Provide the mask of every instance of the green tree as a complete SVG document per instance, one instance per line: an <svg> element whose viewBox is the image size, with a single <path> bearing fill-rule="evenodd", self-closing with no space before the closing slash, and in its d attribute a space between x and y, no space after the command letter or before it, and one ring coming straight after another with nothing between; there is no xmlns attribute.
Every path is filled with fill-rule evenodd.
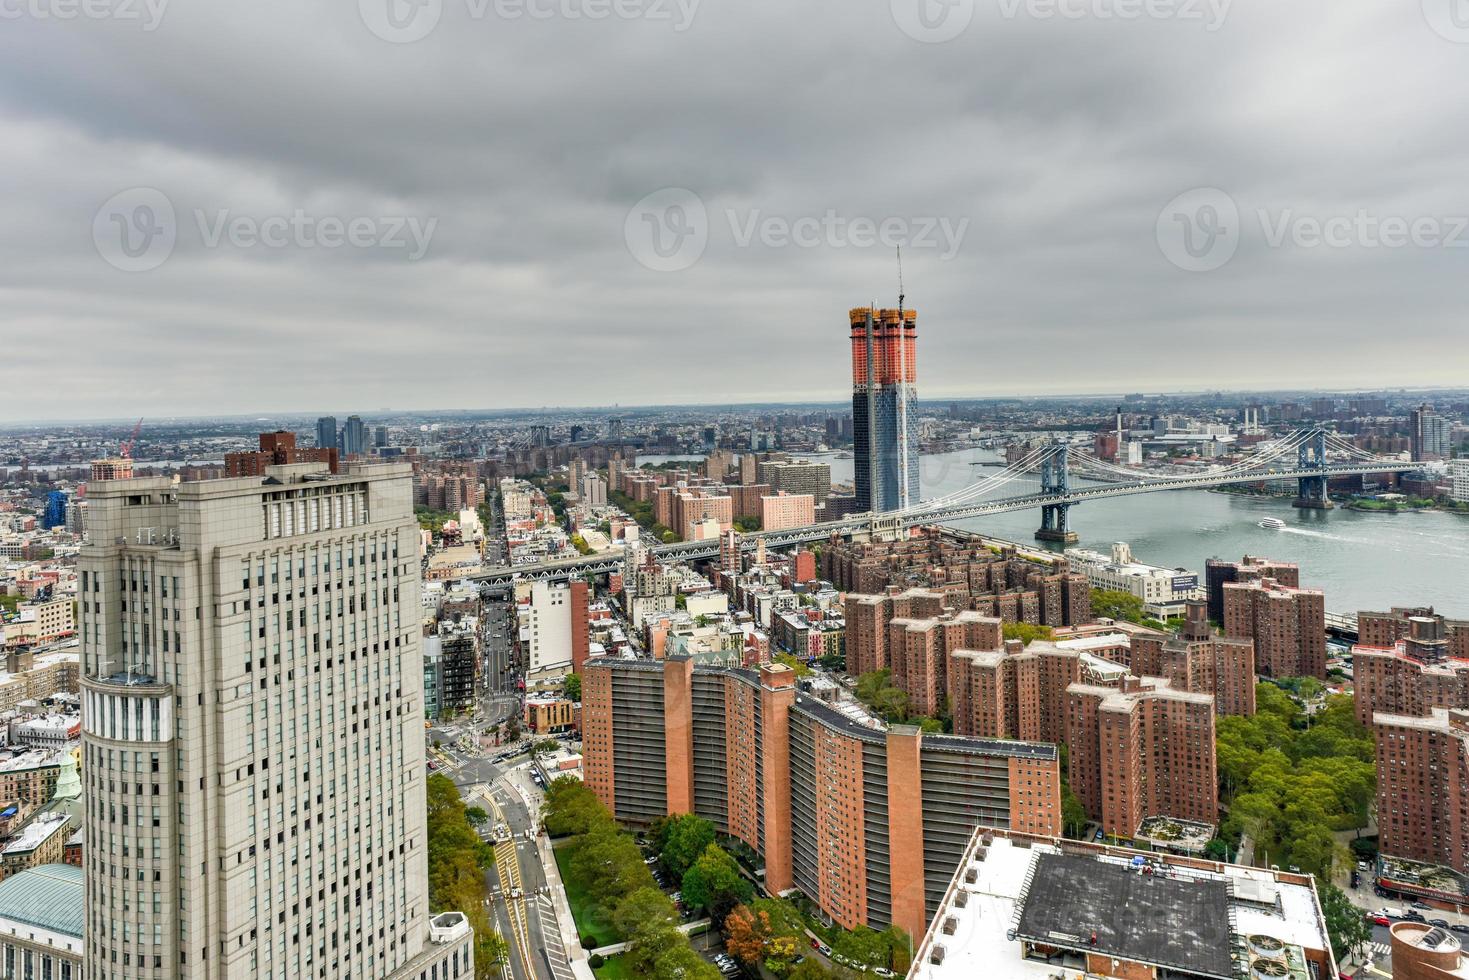
<svg viewBox="0 0 1469 980"><path fill-rule="evenodd" d="M1006 640L1016 639L1021 640L1024 645L1028 646L1037 640L1054 640L1054 630L1048 626L1018 622L1016 623L1005 623L1002 628L1003 635Z"/></svg>
<svg viewBox="0 0 1469 980"><path fill-rule="evenodd" d="M611 916L611 924L622 935L632 936L644 923L661 922L671 927L677 925L677 914L674 905L658 887L648 886L633 890L618 903Z"/></svg>
<svg viewBox="0 0 1469 980"><path fill-rule="evenodd" d="M788 980L830 980L832 974L817 960L809 957L794 966L788 976Z"/></svg>
<svg viewBox="0 0 1469 980"><path fill-rule="evenodd" d="M490 816L482 807L476 806L466 808L465 815L466 819L472 824L476 826L482 825L488 822Z"/></svg>
<svg viewBox="0 0 1469 980"><path fill-rule="evenodd" d="M1334 954L1339 959L1343 958L1350 952L1361 952L1371 941L1371 931L1359 909L1353 905L1341 889L1329 882L1317 881L1323 912Z"/></svg>
<svg viewBox="0 0 1469 980"><path fill-rule="evenodd" d="M605 905L615 906L621 899L638 889L653 884L653 879L635 843L609 820L596 825L582 837L570 863L572 870L585 885L592 896Z"/></svg>
<svg viewBox="0 0 1469 980"><path fill-rule="evenodd" d="M683 900L690 906L705 909L717 920L722 921L736 905L750 900L753 890L749 881L743 877L735 860L716 844L710 844L682 877Z"/></svg>
<svg viewBox="0 0 1469 980"><path fill-rule="evenodd" d="M653 980L721 980L721 975L716 967L696 953L685 939L681 943L673 945L662 955L657 958L650 973L646 974Z"/></svg>
<svg viewBox="0 0 1469 980"><path fill-rule="evenodd" d="M574 702L580 702L581 698L582 680L581 675L577 673L573 673L567 676L563 684L563 697L568 700Z"/></svg>
<svg viewBox="0 0 1469 980"><path fill-rule="evenodd" d="M587 834L594 826L612 823L612 817L593 791L580 780L570 776L562 776L553 780L548 787L542 809L542 819L547 832L552 837Z"/></svg>
<svg viewBox="0 0 1469 980"><path fill-rule="evenodd" d="M1062 810L1063 832L1065 836L1076 839L1081 837L1088 819L1086 811L1082 803L1067 784L1063 782L1062 789Z"/></svg>
<svg viewBox="0 0 1469 980"><path fill-rule="evenodd" d="M478 839L470 824L469 813L451 780L441 774L431 774L426 784L429 901L431 911L457 910L465 914L474 933L475 973L477 980L498 976L507 951L507 945L491 924L485 907L486 893L484 870L492 861L493 850Z"/></svg>
<svg viewBox="0 0 1469 980"><path fill-rule="evenodd" d="M692 814L684 814L668 818L657 826L658 833L655 839L661 865L673 880L681 880L692 865L715 840L716 833L713 824L707 820Z"/></svg>
<svg viewBox="0 0 1469 980"><path fill-rule="evenodd" d="M797 678L805 677L811 674L811 667L791 654L785 653L777 653L771 659L791 668Z"/></svg>
<svg viewBox="0 0 1469 980"><path fill-rule="evenodd" d="M1092 589L1092 612L1094 616L1137 623L1141 623L1145 617L1142 600L1130 593L1117 590Z"/></svg>

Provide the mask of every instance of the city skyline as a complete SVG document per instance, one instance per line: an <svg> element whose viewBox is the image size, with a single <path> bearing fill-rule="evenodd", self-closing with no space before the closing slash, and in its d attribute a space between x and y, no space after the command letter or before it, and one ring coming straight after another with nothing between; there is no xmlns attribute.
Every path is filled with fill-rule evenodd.
<svg viewBox="0 0 1469 980"><path fill-rule="evenodd" d="M664 401L839 398L842 374L808 368L834 344L831 312L854 297L890 306L900 289L890 239L904 238L906 292L926 313L925 398L1117 388L1450 383L1463 375L1463 358L1421 356L1451 346L1459 325L1452 247L1373 245L1384 220L1433 221L1451 239L1459 211L1456 134L1439 122L1469 95L1437 81L1459 66L1463 49L1416 5L1332 13L1306 8L1224 9L1222 22L1036 15L1024 2L995 10L963 4L974 20L944 44L914 39L886 3L826 15L694 5L692 23L477 18L449 3L436 30L413 44L377 36L355 8L166 9L160 22L14 20L0 40L0 115L13 137L0 155L12 180L0 250L9 274L6 321L17 336L65 338L73 374L65 415L199 413L318 401L445 405L538 403L560 383L595 403L625 400L653 384ZM705 213L707 243L692 266L664 272L641 263L626 238L645 199L670 187L690 190ZM1239 215L1237 248L1220 268L1191 272L1170 259L1171 202L1197 188L1219 188ZM158 268L128 272L109 264L92 234L136 213L130 190L159 191L175 214L172 251ZM321 220L373 222L362 247L269 246L251 235L302 211L316 236ZM17 400L55 401L45 344L11 346ZM456 392L406 365L480 351L488 383ZM693 365L717 358L723 370L658 374L655 355L675 336ZM1347 246L1309 244L1311 226L1346 219ZM805 47L811 37L841 55L817 73ZM1306 60L1320 72L1273 85L1282 70ZM739 77L754 47L767 70ZM858 233L892 218L894 236ZM261 113L236 91L286 111ZM1343 148L1342 132L1376 134Z"/></svg>

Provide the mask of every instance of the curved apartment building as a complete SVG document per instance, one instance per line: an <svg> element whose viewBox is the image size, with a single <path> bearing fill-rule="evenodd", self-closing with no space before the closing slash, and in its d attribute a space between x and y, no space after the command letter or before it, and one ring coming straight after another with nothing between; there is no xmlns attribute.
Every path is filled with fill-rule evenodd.
<svg viewBox="0 0 1469 980"><path fill-rule="evenodd" d="M1055 837L1062 830L1059 756L1054 745L924 734L912 727L871 728L797 689L793 671L776 663L757 670L697 666L686 656L661 661L604 658L588 661L582 682L585 780L621 821L641 826L667 814L695 813L710 820L719 831L746 842L764 861L766 890L776 894L797 887L842 927L898 925L917 937L941 899L974 827L987 826Z"/></svg>

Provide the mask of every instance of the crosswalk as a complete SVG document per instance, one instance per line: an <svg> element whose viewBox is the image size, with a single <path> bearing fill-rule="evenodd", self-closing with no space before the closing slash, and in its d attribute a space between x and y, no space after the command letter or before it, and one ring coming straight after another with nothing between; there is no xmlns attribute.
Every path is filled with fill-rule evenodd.
<svg viewBox="0 0 1469 980"><path fill-rule="evenodd" d="M1385 958L1390 954L1390 944L1382 942L1371 942L1370 946L1372 958L1375 960Z"/></svg>
<svg viewBox="0 0 1469 980"><path fill-rule="evenodd" d="M549 965L555 980L574 980L574 973L566 962L566 955L553 903L549 896L539 895L536 903L541 917L541 933L545 946Z"/></svg>

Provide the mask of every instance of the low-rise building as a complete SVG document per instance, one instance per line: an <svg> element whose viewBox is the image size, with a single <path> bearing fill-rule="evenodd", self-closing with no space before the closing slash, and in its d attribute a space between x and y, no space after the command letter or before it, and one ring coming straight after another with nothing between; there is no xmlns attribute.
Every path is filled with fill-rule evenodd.
<svg viewBox="0 0 1469 980"><path fill-rule="evenodd" d="M7 977L29 977L38 980L82 980L85 916L82 868L69 864L47 863L10 874L0 884L0 970Z"/></svg>
<svg viewBox="0 0 1469 980"><path fill-rule="evenodd" d="M1069 563L1086 576L1092 588L1129 593L1141 601L1148 615L1161 620L1183 615L1186 602L1205 598L1205 590L1200 586L1198 573L1181 568L1168 568L1135 561L1127 542L1113 543L1110 555L1078 548L1068 548L1065 553Z"/></svg>
<svg viewBox="0 0 1469 980"><path fill-rule="evenodd" d="M1312 876L980 829L972 835L916 953L907 980L1046 980L1088 978L1200 980L1326 980L1338 975L1320 900Z"/></svg>

